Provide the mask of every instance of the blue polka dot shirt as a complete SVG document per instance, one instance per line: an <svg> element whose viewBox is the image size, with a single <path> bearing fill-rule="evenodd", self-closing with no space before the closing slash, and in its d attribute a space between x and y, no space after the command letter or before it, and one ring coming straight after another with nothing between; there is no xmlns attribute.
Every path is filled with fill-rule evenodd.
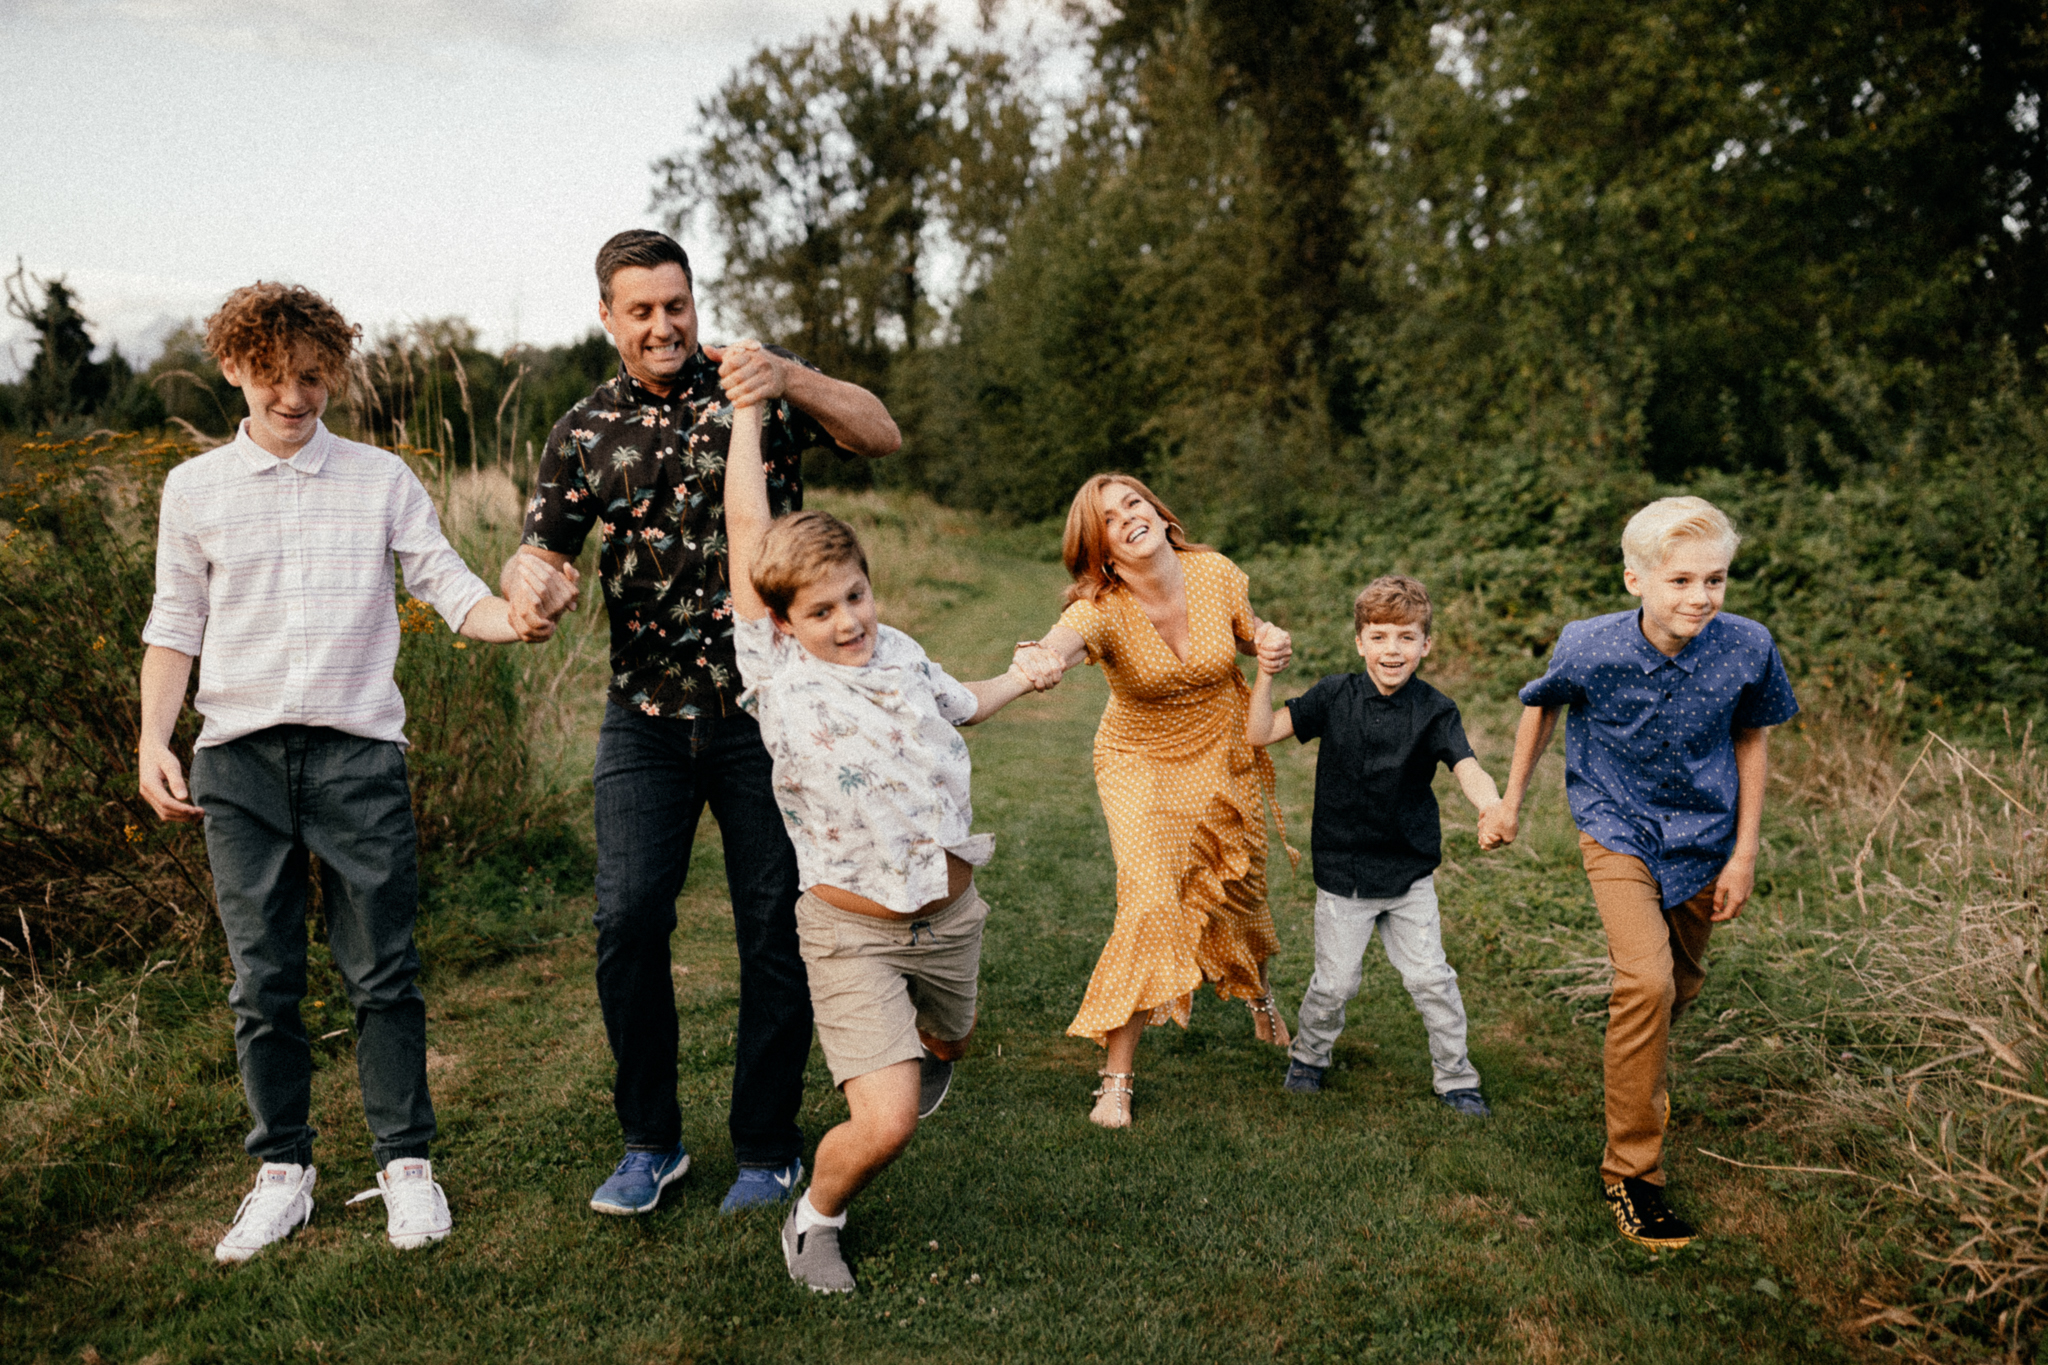
<svg viewBox="0 0 2048 1365"><path fill-rule="evenodd" d="M1660 883L1664 907L1687 901L1713 881L1735 847L1738 782L1732 731L1781 725L1800 710L1769 629L1744 617L1721 613L1673 659L1660 653L1643 636L1636 610L1566 624L1543 676L1520 689L1525 706L1570 708L1566 726L1567 795L1577 827L1610 850L1638 856Z"/></svg>

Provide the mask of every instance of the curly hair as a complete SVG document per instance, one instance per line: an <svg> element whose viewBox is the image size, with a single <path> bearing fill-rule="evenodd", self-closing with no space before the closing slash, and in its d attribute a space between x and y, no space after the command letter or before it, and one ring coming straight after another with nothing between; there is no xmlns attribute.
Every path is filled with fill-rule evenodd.
<svg viewBox="0 0 2048 1365"><path fill-rule="evenodd" d="M345 386L348 364L362 330L348 322L325 298L302 286L260 281L232 292L205 324L205 349L217 361L231 360L264 380L278 380L300 344L311 348L316 367L332 389Z"/></svg>

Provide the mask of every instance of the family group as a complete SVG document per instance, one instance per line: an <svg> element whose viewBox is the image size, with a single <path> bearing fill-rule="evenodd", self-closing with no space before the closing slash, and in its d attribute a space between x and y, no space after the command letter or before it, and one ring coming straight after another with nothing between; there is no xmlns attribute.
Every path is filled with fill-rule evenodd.
<svg viewBox="0 0 2048 1365"><path fill-rule="evenodd" d="M638 229L613 236L597 254L598 312L620 367L553 427L518 546L493 593L447 542L424 487L398 456L333 435L321 416L345 385L359 331L309 289L264 282L234 292L206 325L206 345L249 410L234 439L173 469L162 491L155 604L142 638L140 788L162 818L201 821L235 979L229 994L258 1174L214 1254L238 1262L289 1235L313 1215L311 1052L303 1022L310 867L317 856L330 946L353 1008L357 1071L376 1164L391 1244L412 1249L447 1237L453 1220L431 1162L425 1007L413 934L418 892L393 575L462 635L485 642L545 641L581 592L575 561L594 529L613 671L595 759L596 975L625 1155L589 1201L600 1214L646 1214L685 1172L670 939L703 808L719 823L735 928L740 989L729 1130L737 1173L722 1212L789 1200L779 1239L791 1278L820 1292L855 1288L839 1244L849 1205L942 1102L974 1029L992 835L973 831L969 750L958 733L1086 662L1104 670L1111 692L1093 759L1117 874L1115 925L1068 1031L1105 1049L1091 1121L1129 1126L1140 1037L1149 1024L1186 1023L1199 986L1247 1003L1257 1039L1287 1050L1286 1090L1320 1091L1375 933L1427 1025L1435 1094L1459 1116L1488 1117L1433 885L1442 843L1433 778L1445 765L1476 809L1482 848L1510 844L1532 775L1564 710L1568 799L1615 971L1605 1051L1606 1130L1600 1185L1624 1237L1662 1249L1695 1236L1663 1198L1668 1030L1700 989L1709 930L1740 913L1756 879L1768 731L1798 711L1769 631L1720 609L1738 537L1725 515L1699 498L1666 498L1641 510L1622 531L1623 581L1640 608L1566 625L1543 676L1529 683L1504 796L1473 755L1454 701L1415 675L1432 648L1432 604L1423 583L1388 574L1358 592L1351 615L1364 672L1331 675L1276 710L1271 690L1292 656L1288 632L1253 613L1246 574L1203 545L1137 477L1097 474L1075 494L1064 530L1065 610L999 677L962 683L878 616L866 555L852 527L802 504L805 450L884 457L901 439L882 401L774 346L701 344L689 259L667 235ZM1264 885L1273 742L1318 740L1313 831L1315 965L1291 1037L1266 968L1278 945ZM807 1185L798 1115L813 1030L850 1116L818 1140ZM200 728L187 770L170 747L195 660Z"/></svg>

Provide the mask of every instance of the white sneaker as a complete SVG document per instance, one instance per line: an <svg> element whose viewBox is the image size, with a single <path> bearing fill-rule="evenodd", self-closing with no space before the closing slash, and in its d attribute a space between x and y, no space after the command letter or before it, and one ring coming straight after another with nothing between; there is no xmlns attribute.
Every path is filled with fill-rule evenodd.
<svg viewBox="0 0 2048 1365"><path fill-rule="evenodd" d="M377 1175L377 1187L357 1194L346 1202L350 1205L381 1197L387 1205L387 1238L397 1249L414 1249L445 1238L452 1229L452 1220L443 1189L432 1178L431 1162L424 1158L397 1158Z"/></svg>
<svg viewBox="0 0 2048 1365"><path fill-rule="evenodd" d="M221 1263L235 1263L247 1260L265 1247L285 1238L310 1221L314 1208L312 1192L318 1173L314 1166L283 1163L266 1163L259 1169L253 1190L242 1199L233 1224L214 1250L216 1258Z"/></svg>

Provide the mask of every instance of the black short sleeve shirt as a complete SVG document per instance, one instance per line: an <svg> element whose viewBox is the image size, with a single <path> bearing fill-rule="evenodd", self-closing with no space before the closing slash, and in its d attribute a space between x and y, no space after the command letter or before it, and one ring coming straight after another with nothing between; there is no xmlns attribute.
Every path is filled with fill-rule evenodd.
<svg viewBox="0 0 2048 1365"><path fill-rule="evenodd" d="M1425 682L1413 677L1391 696L1383 696L1366 674L1340 674L1326 677L1288 704L1298 741L1319 740L1311 846L1315 884L1324 891L1349 897L1382 898L1398 896L1441 862L1440 811L1431 786L1438 763L1450 767L1473 755L1455 702Z"/></svg>
<svg viewBox="0 0 2048 1365"><path fill-rule="evenodd" d="M654 716L688 718L730 711L740 687L732 633L728 552L723 516L724 474L732 417L714 365L700 350L680 373L676 394L664 397L641 386L623 369L564 414L548 438L523 530L524 543L574 558L594 528L600 535L598 574L611 627L611 700ZM764 412L763 457L771 512L777 517L802 508L801 455L805 449L832 443L815 419L783 400ZM806 363L773 346L776 355Z"/></svg>

